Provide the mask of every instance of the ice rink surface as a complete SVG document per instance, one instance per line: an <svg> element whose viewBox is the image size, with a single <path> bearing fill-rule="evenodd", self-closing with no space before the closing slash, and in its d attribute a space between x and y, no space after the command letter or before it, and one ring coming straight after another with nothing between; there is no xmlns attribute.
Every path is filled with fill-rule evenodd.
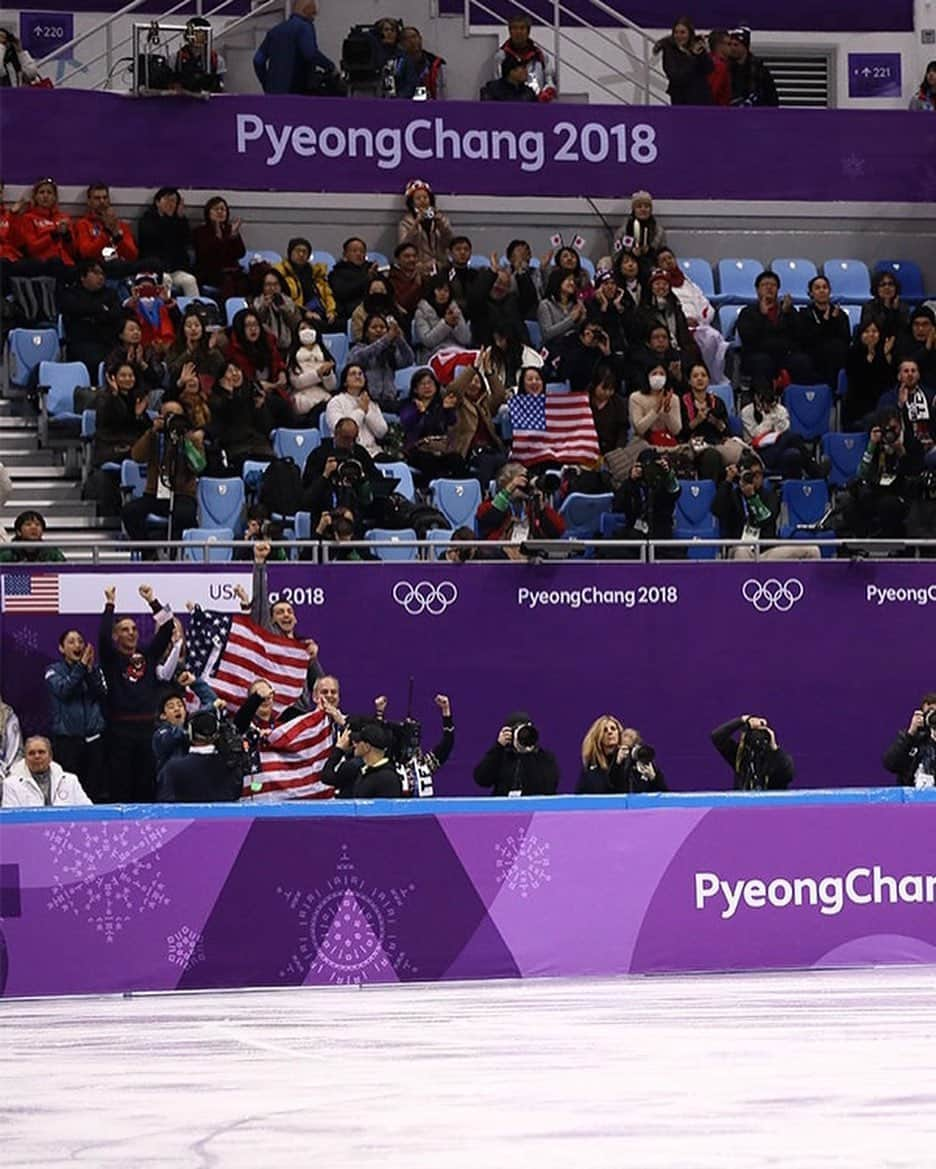
<svg viewBox="0 0 936 1169"><path fill-rule="evenodd" d="M0 1002L0 1166L110 1169L561 1169L925 1169L936 1164L936 969L916 968L838 972L419 985Z"/></svg>

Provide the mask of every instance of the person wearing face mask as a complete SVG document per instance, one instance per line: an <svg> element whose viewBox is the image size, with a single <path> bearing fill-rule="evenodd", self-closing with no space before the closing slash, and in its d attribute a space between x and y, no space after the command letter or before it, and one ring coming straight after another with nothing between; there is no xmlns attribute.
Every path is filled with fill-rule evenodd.
<svg viewBox="0 0 936 1169"><path fill-rule="evenodd" d="M906 731L900 731L883 756L883 767L896 776L899 785L921 789L932 789L936 784L936 691L924 695L919 706L913 713Z"/></svg>
<svg viewBox="0 0 936 1169"><path fill-rule="evenodd" d="M645 794L667 791L664 774L655 764L653 750L642 743L639 732L632 728L625 728L613 715L604 715L596 719L584 737L581 750L582 767L575 794Z"/></svg>
<svg viewBox="0 0 936 1169"><path fill-rule="evenodd" d="M106 802L107 794L103 784L105 777L103 750L105 724L103 707L107 694L106 684L102 670L95 662L95 650L78 629L66 629L61 635L58 643L60 658L46 669L44 678L50 701L53 753L64 769L75 774L94 803Z"/></svg>
<svg viewBox="0 0 936 1169"><path fill-rule="evenodd" d="M640 452L648 446L667 449L679 446L679 437L682 427L679 397L666 369L661 364L651 368L643 385L638 385L628 398L628 409L633 438L628 448L636 459Z"/></svg>
<svg viewBox="0 0 936 1169"><path fill-rule="evenodd" d="M291 390L293 410L306 426L315 425L337 387L334 361L317 328L309 323L303 323L298 329L287 359L287 373Z"/></svg>

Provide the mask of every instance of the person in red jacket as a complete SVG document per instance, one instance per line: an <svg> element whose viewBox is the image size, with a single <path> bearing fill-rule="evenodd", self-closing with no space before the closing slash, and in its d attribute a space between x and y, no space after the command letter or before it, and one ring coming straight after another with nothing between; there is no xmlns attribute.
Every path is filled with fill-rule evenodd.
<svg viewBox="0 0 936 1169"><path fill-rule="evenodd" d="M110 276L132 275L139 253L129 224L119 219L110 201L109 188L103 183L94 183L87 188L87 214L76 221L73 228L75 255L80 260L97 260L104 264L106 273Z"/></svg>
<svg viewBox="0 0 936 1169"><path fill-rule="evenodd" d="M519 462L509 462L502 467L496 479L497 490L493 497L482 502L475 515L480 539L521 543L527 540L560 539L565 531L565 522L555 510L539 484L531 481L535 477Z"/></svg>
<svg viewBox="0 0 936 1169"><path fill-rule="evenodd" d="M0 260L4 263L15 263L21 259L22 253L18 243L17 219L25 203L24 199L9 207L4 202L4 186L0 181Z"/></svg>
<svg viewBox="0 0 936 1169"><path fill-rule="evenodd" d="M57 184L50 178L40 179L34 186L29 203L19 215L16 227L20 247L24 258L45 263L53 267L64 265L72 268L74 262L72 224L70 217L59 209Z"/></svg>
<svg viewBox="0 0 936 1169"><path fill-rule="evenodd" d="M706 78L712 94L714 104L720 106L730 106L732 98L731 63L727 54L729 38L727 31L723 29L713 29L709 36L709 45L713 68Z"/></svg>
<svg viewBox="0 0 936 1169"><path fill-rule="evenodd" d="M155 273L141 273L133 279L130 298L125 302L125 307L132 311L141 328L141 344L144 350L152 348L161 358L175 342L176 330L165 298L165 289L163 283L158 283Z"/></svg>

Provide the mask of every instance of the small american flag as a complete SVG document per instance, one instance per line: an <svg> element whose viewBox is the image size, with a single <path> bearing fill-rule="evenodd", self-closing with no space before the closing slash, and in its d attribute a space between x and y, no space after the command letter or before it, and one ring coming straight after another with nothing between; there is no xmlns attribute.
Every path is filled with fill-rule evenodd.
<svg viewBox="0 0 936 1169"><path fill-rule="evenodd" d="M597 462L601 456L588 393L553 393L546 395L517 394L509 402L509 412L513 433L511 453L513 459L527 465L548 460L568 464L589 464Z"/></svg>
<svg viewBox="0 0 936 1169"><path fill-rule="evenodd" d="M334 788L321 782L320 776L332 748L332 732L330 719L322 710L314 710L278 726L268 734L266 742L260 749L261 771L245 777L243 797L266 803L290 800L331 798L334 794Z"/></svg>
<svg viewBox="0 0 936 1169"><path fill-rule="evenodd" d="M250 684L261 679L265 680L275 689L274 710L277 715L297 701L305 688L309 657L307 649L302 642L275 634L256 625L249 617L212 612L196 607L192 615L187 637L186 667L200 677L210 665L208 682L218 697L235 709L245 701Z"/></svg>
<svg viewBox="0 0 936 1169"><path fill-rule="evenodd" d="M60 604L59 574L49 573L15 572L3 575L3 612L58 613Z"/></svg>

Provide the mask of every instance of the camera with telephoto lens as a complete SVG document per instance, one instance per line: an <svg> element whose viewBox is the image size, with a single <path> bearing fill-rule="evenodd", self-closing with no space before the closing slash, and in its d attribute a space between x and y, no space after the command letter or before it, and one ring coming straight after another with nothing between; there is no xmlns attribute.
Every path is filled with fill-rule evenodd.
<svg viewBox="0 0 936 1169"><path fill-rule="evenodd" d="M753 486L756 481L756 472L752 469L745 469L740 473L739 482L742 486Z"/></svg>
<svg viewBox="0 0 936 1169"><path fill-rule="evenodd" d="M655 760L655 750L652 746L642 743L637 743L631 749L630 756L632 761L638 765L649 765Z"/></svg>
<svg viewBox="0 0 936 1169"><path fill-rule="evenodd" d="M639 463L642 470L642 480L651 492L659 489L667 481L670 472L668 464L662 460L666 457L661 455L653 448L640 452Z"/></svg>
<svg viewBox="0 0 936 1169"><path fill-rule="evenodd" d="M936 731L936 707L924 713L923 717L924 727L931 732Z"/></svg>
<svg viewBox="0 0 936 1169"><path fill-rule="evenodd" d="M165 418L164 429L168 441L172 443L178 443L182 442L188 429L189 425L187 418L183 414L172 413Z"/></svg>
<svg viewBox="0 0 936 1169"><path fill-rule="evenodd" d="M528 480L530 492L539 492L546 496L554 494L560 488L562 481L562 476L559 471L554 469L545 471L537 475L530 476Z"/></svg>
<svg viewBox="0 0 936 1169"><path fill-rule="evenodd" d="M357 488L365 478L364 468L359 460L352 458L346 458L339 463L335 473L336 482L339 487L348 488Z"/></svg>
<svg viewBox="0 0 936 1169"><path fill-rule="evenodd" d="M885 446L894 446L900 441L900 428L892 423L882 429L882 440Z"/></svg>
<svg viewBox="0 0 936 1169"><path fill-rule="evenodd" d="M514 751L519 754L533 753L537 748L539 741L539 731L532 722L527 722L517 725L512 731L512 746Z"/></svg>

